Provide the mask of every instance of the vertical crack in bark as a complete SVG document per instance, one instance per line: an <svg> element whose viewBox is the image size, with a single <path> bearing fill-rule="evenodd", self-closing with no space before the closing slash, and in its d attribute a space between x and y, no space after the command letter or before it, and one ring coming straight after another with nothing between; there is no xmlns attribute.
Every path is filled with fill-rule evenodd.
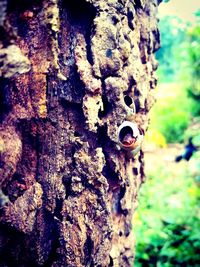
<svg viewBox="0 0 200 267"><path fill-rule="evenodd" d="M93 60L91 50L90 39L92 32L92 27L93 21L96 16L96 10L93 5L88 2L84 0L76 0L72 1L67 1L63 2L63 6L66 8L68 17L71 25L75 25L79 28L83 28L84 29L85 41L86 39L87 58L88 62L92 65L93 64Z"/></svg>
<svg viewBox="0 0 200 267"><path fill-rule="evenodd" d="M11 100L11 87L12 89L11 83L8 79L2 78L0 78L0 123L2 123L5 118L5 116L7 116L12 109Z"/></svg>
<svg viewBox="0 0 200 267"><path fill-rule="evenodd" d="M87 238L84 245L84 256L85 254L84 262L84 266L94 266L93 260L92 257L93 248L94 244L93 246L93 242L90 237L91 236L87 236Z"/></svg>

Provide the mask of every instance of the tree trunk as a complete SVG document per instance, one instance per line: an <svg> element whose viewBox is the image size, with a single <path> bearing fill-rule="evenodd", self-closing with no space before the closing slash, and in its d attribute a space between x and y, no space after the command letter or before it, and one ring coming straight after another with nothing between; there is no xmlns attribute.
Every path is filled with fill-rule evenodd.
<svg viewBox="0 0 200 267"><path fill-rule="evenodd" d="M35 0L2 0L0 4L0 117L0 176L1 192L0 266L52 266L56 267L67 266L73 267L90 266L132 266L134 255L134 243L132 232L131 219L137 204L138 189L144 180L143 163L143 154L139 143L137 148L139 152L132 154L120 147L119 127L124 122L136 122L141 137L145 133L148 125L148 112L154 101L152 90L156 85L155 71L157 67L153 54L159 45L159 34L157 28L157 0L45 0L41 1Z"/></svg>

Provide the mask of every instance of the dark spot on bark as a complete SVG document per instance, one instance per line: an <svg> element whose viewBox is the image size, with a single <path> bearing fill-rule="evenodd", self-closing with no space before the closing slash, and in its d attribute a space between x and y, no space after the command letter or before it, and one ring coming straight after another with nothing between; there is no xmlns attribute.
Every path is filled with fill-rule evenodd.
<svg viewBox="0 0 200 267"><path fill-rule="evenodd" d="M92 257L93 246L94 246L93 242L90 237L91 236L87 236L87 238L84 245L84 253L85 257L84 258L84 262L85 266L90 266L90 267L94 266L93 260Z"/></svg>
<svg viewBox="0 0 200 267"><path fill-rule="evenodd" d="M121 214L121 208L119 194L119 188L115 189L114 188L112 195L113 197L111 207L112 213L116 215L119 214Z"/></svg>
<svg viewBox="0 0 200 267"><path fill-rule="evenodd" d="M23 20L19 18L18 21L18 33L20 37L24 37L28 34L29 30L29 26L28 21Z"/></svg>
<svg viewBox="0 0 200 267"><path fill-rule="evenodd" d="M81 137L83 134L77 131L75 131L74 134L75 137Z"/></svg>
<svg viewBox="0 0 200 267"><path fill-rule="evenodd" d="M134 101L135 105L136 112L137 114L140 110L140 103L138 98L137 97Z"/></svg>
<svg viewBox="0 0 200 267"><path fill-rule="evenodd" d="M129 82L128 89L124 91L124 95L129 94L131 91L132 93L132 87L137 85L137 84L136 80L132 77L130 77Z"/></svg>
<svg viewBox="0 0 200 267"><path fill-rule="evenodd" d="M131 228L129 224L127 223L125 224L124 233L126 237L130 234L130 232Z"/></svg>
<svg viewBox="0 0 200 267"><path fill-rule="evenodd" d="M91 31L88 29L91 29L91 27L88 27L85 35L86 45L87 59L90 64L92 65L94 64L91 48L90 39L91 35Z"/></svg>
<svg viewBox="0 0 200 267"><path fill-rule="evenodd" d="M108 266L111 267L115 266L114 265L113 258L110 256L109 255L110 261L110 262Z"/></svg>
<svg viewBox="0 0 200 267"><path fill-rule="evenodd" d="M127 16L128 14L128 20L132 21L134 17L133 11L129 9L128 12Z"/></svg>
<svg viewBox="0 0 200 267"><path fill-rule="evenodd" d="M112 50L111 49L107 49L106 52L106 57L111 58L112 58Z"/></svg>
<svg viewBox="0 0 200 267"><path fill-rule="evenodd" d="M134 90L134 96L139 97L140 96L140 92L136 87Z"/></svg>
<svg viewBox="0 0 200 267"><path fill-rule="evenodd" d="M71 180L71 176L64 175L62 179L63 183L65 187L66 199L71 195L71 187L72 181Z"/></svg>
<svg viewBox="0 0 200 267"><path fill-rule="evenodd" d="M136 0L134 1L136 8L142 8L142 5L141 0Z"/></svg>
<svg viewBox="0 0 200 267"><path fill-rule="evenodd" d="M71 149L71 153L72 163L73 168L76 168L76 161L74 155L76 151L76 149L74 145Z"/></svg>
<svg viewBox="0 0 200 267"><path fill-rule="evenodd" d="M149 82L150 86L151 89L155 89L157 85L157 79L154 79Z"/></svg>
<svg viewBox="0 0 200 267"><path fill-rule="evenodd" d="M129 81L129 87L136 86L137 84L136 80L132 77L131 77Z"/></svg>
<svg viewBox="0 0 200 267"><path fill-rule="evenodd" d="M100 146L104 147L104 146L107 142L108 141L107 138L107 125L105 124L104 126L98 127L97 132L98 137L97 142L99 147Z"/></svg>
<svg viewBox="0 0 200 267"><path fill-rule="evenodd" d="M117 173L116 173L112 170L110 166L108 166L108 162L103 168L102 172L105 177L107 178L109 183L112 181L116 181L116 182L118 181L118 177Z"/></svg>
<svg viewBox="0 0 200 267"><path fill-rule="evenodd" d="M70 69L70 73L68 78L67 81L65 81L59 80L57 87L56 86L57 93L61 98L69 102L77 103L78 104L82 103L82 99L85 93L85 87L83 83L80 78L80 76L77 71L77 68L74 64ZM48 84L48 91L51 95L55 90L55 88L49 86Z"/></svg>
<svg viewBox="0 0 200 267"><path fill-rule="evenodd" d="M160 47L160 33L158 29L152 31L153 37L153 52L156 52Z"/></svg>
<svg viewBox="0 0 200 267"><path fill-rule="evenodd" d="M62 221L63 217L62 212L63 200L61 199L56 199L56 206L54 211L54 215L59 219Z"/></svg>
<svg viewBox="0 0 200 267"><path fill-rule="evenodd" d="M133 21L129 20L128 19L128 24L130 29L133 30L134 30L135 26L134 28L134 25Z"/></svg>
<svg viewBox="0 0 200 267"><path fill-rule="evenodd" d="M4 161L0 161L0 168L3 168L5 164L5 162Z"/></svg>
<svg viewBox="0 0 200 267"><path fill-rule="evenodd" d="M0 122L2 122L4 115L8 114L11 110L12 108L10 102L11 104L11 94L12 86L8 79L0 78Z"/></svg>
<svg viewBox="0 0 200 267"><path fill-rule="evenodd" d="M125 265L126 266L128 266L130 262L130 258L133 258L133 256L132 256L128 258L127 256L123 256L122 258Z"/></svg>
<svg viewBox="0 0 200 267"><path fill-rule="evenodd" d="M129 28L132 30L134 30L134 25L133 21L135 13L135 11L134 7L132 3L129 3L129 5L127 15Z"/></svg>
<svg viewBox="0 0 200 267"><path fill-rule="evenodd" d="M125 216L128 214L128 210L126 209L122 209L121 204L121 198L122 200L125 195L126 190L126 186L125 185L120 187L119 198L119 212Z"/></svg>
<svg viewBox="0 0 200 267"><path fill-rule="evenodd" d="M112 16L112 20L114 25L116 25L119 21L119 20L116 16Z"/></svg>
<svg viewBox="0 0 200 267"><path fill-rule="evenodd" d="M109 113L110 113L112 109L112 105L108 100L105 95L102 96L103 106L103 110L100 110L98 115L100 119L104 117Z"/></svg>
<svg viewBox="0 0 200 267"><path fill-rule="evenodd" d="M25 184L24 177L20 174L16 172L16 174L15 172L12 178L13 181L16 181L22 184Z"/></svg>
<svg viewBox="0 0 200 267"><path fill-rule="evenodd" d="M144 153L141 149L139 157L139 162L141 163L140 166L140 172L142 184L145 180L144 165L143 156L144 158Z"/></svg>
<svg viewBox="0 0 200 267"><path fill-rule="evenodd" d="M126 187L125 186L121 186L120 189L120 198L121 200L124 196L126 191Z"/></svg>
<svg viewBox="0 0 200 267"><path fill-rule="evenodd" d="M96 15L96 11L92 4L89 3L83 0L75 0L71 1L63 1L63 6L67 9L67 13L70 21L71 21L71 23L83 25L83 24L87 24L88 26L95 17Z"/></svg>
<svg viewBox="0 0 200 267"><path fill-rule="evenodd" d="M133 174L137 176L138 174L138 169L136 168L131 169L133 170Z"/></svg>
<svg viewBox="0 0 200 267"><path fill-rule="evenodd" d="M66 221L71 222L69 223L73 224L73 220L71 216L67 215L66 217Z"/></svg>

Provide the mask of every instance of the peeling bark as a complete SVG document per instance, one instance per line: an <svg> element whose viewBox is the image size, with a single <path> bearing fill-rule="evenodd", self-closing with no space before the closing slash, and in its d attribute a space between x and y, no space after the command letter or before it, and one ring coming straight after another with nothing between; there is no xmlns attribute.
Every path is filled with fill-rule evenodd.
<svg viewBox="0 0 200 267"><path fill-rule="evenodd" d="M131 220L136 207L138 190L144 179L142 148L137 155L131 158L127 156L127 152L118 146L118 128L125 120L137 123L140 133L145 135L148 125L148 113L154 101L153 90L157 84L155 72L157 65L153 53L159 48L159 33L157 27L157 1L109 0L80 0L66 1L62 0L24 1L5 0L1 2L0 37L0 177L1 192L0 237L0 266L79 266L132 266L134 255L134 243Z"/></svg>

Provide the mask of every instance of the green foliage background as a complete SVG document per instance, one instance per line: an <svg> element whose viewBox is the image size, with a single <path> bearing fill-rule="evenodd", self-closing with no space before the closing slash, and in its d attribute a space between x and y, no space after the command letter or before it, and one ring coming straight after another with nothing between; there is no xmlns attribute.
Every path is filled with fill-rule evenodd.
<svg viewBox="0 0 200 267"><path fill-rule="evenodd" d="M197 152L190 162L170 163L164 162L160 156L150 162L150 168L146 168L147 182L142 186L139 198L139 207L134 218L134 233L136 233L136 254L135 267L180 267L200 267L200 261L200 152ZM162 46L156 55L160 65L158 71L159 81L156 98L158 100L151 112L150 116L151 120L149 132L147 133L148 141L156 143L157 147L165 147L170 143L179 143L187 142L188 138L192 136L195 144L200 146L200 52L200 25L193 26L173 16L161 17L160 24L161 40ZM200 9L197 13L197 20L200 24ZM175 155L171 157L174 162Z"/></svg>
<svg viewBox="0 0 200 267"><path fill-rule="evenodd" d="M187 96L186 88L184 88L184 84L180 82L170 83L160 83L158 87L157 102L151 112L150 115L151 120L150 129L155 129L161 133L165 138L168 144L169 143L183 142L185 138L184 133L190 123L192 118L191 113L192 105L191 107L192 101Z"/></svg>
<svg viewBox="0 0 200 267"><path fill-rule="evenodd" d="M158 74L159 78L157 103L153 108L151 114L151 124L149 128L156 129L165 137L167 142L170 143L182 142L187 138L184 134L185 130L189 127L195 117L200 117L200 26L192 26L178 18L174 16L167 16L160 19L161 48L157 53L157 59L159 62ZM200 18L200 12L197 12L197 19Z"/></svg>
<svg viewBox="0 0 200 267"><path fill-rule="evenodd" d="M142 186L139 201L139 208L135 216L134 221L137 245L136 250L136 259L135 266L138 267L150 266L148 267L159 266L166 267L191 266L196 267L200 266L200 235L199 231L200 227L200 187L198 174L199 168L196 174L189 169L187 163L182 162L180 167L175 171L170 167L166 169L165 163L160 161L157 166L151 169L148 174L148 182ZM196 155L196 159L193 159L193 165L195 163L200 155Z"/></svg>

